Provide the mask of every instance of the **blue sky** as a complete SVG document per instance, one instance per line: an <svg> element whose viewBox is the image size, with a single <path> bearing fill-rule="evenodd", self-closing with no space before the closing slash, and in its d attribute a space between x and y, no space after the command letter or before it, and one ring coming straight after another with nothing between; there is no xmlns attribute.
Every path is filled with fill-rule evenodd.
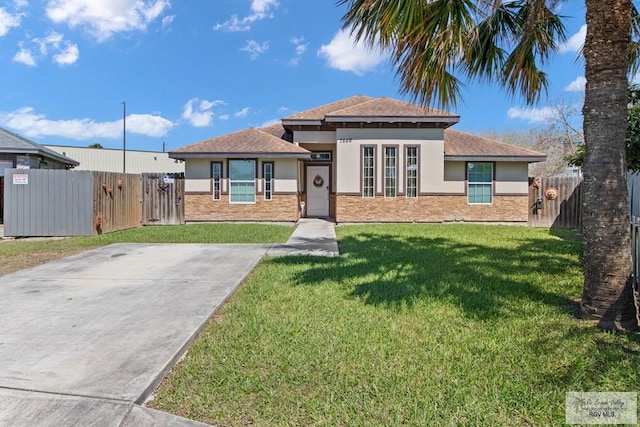
<svg viewBox="0 0 640 427"><path fill-rule="evenodd" d="M126 101L127 149L161 150L163 140L169 150L234 131L269 124L295 112L359 94L409 100L401 95L394 72L384 54L355 45L347 32L339 30L346 7L336 7L335 1L267 0L5 0L0 7L0 126L43 144L86 146L97 141L108 148L122 148L122 101ZM575 58L584 38L584 2L568 1L561 5L569 39L545 69L550 77L550 91L537 106L526 106L521 99L513 99L493 84L468 84L463 91L463 102L452 112L462 115L455 129L475 133L520 129L540 125L558 103L580 106L584 90L583 63Z"/></svg>

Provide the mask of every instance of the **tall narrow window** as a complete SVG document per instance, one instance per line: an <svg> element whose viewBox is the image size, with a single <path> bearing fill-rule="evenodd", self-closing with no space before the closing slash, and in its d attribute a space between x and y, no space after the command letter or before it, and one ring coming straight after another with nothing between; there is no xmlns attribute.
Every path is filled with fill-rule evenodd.
<svg viewBox="0 0 640 427"><path fill-rule="evenodd" d="M406 150L406 198L416 198L418 195L418 188L417 184L418 178L418 153L417 155L418 147L407 147Z"/></svg>
<svg viewBox="0 0 640 427"><path fill-rule="evenodd" d="M397 177L396 179L397 162L396 147L385 147L385 158L384 181L384 193L385 197L395 197L396 193Z"/></svg>
<svg viewBox="0 0 640 427"><path fill-rule="evenodd" d="M468 195L468 204L492 204L493 186L493 164L486 162L469 162L467 167Z"/></svg>
<svg viewBox="0 0 640 427"><path fill-rule="evenodd" d="M213 196L213 200L221 200L221 192L222 170L222 162L212 162L211 165L212 187Z"/></svg>
<svg viewBox="0 0 640 427"><path fill-rule="evenodd" d="M255 203L255 160L229 160L229 167L230 191L230 203Z"/></svg>
<svg viewBox="0 0 640 427"><path fill-rule="evenodd" d="M363 147L362 154L362 197L374 197L375 171L375 147Z"/></svg>
<svg viewBox="0 0 640 427"><path fill-rule="evenodd" d="M273 168L274 166L272 162L264 162L263 165L264 192L264 200L272 200L273 188Z"/></svg>

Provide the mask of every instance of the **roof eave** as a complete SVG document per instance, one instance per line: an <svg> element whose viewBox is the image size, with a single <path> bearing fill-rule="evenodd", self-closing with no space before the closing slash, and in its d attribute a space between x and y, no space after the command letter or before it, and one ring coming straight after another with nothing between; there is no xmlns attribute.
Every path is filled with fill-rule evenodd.
<svg viewBox="0 0 640 427"><path fill-rule="evenodd" d="M72 159L62 155L56 155L35 147L31 148L0 148L0 152L4 153L17 154L24 154L37 155L63 163L69 165L78 166L80 163Z"/></svg>
<svg viewBox="0 0 640 427"><path fill-rule="evenodd" d="M323 124L323 120L313 119L309 120L301 119L282 119L282 124L284 128L284 126L303 125L314 125L319 126Z"/></svg>
<svg viewBox="0 0 640 427"><path fill-rule="evenodd" d="M540 162L546 161L547 157L545 156L502 156L480 155L446 155L445 153L444 160L447 161L482 161L511 162L525 162L529 163Z"/></svg>
<svg viewBox="0 0 640 427"><path fill-rule="evenodd" d="M399 122L406 123L429 123L433 122L440 123L447 123L454 124L459 122L461 116L422 116L418 117L406 116L326 116L325 121L330 122L374 122L395 123Z"/></svg>
<svg viewBox="0 0 640 427"><path fill-rule="evenodd" d="M240 159L251 158L285 159L310 159L312 153L280 153L258 152L246 152L242 153L222 152L169 152L169 157L175 159L192 159L215 158Z"/></svg>

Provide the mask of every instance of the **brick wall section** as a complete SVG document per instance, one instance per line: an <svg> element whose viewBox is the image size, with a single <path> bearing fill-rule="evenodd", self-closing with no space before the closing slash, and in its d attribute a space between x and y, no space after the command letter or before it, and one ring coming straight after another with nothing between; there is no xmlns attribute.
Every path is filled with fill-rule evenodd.
<svg viewBox="0 0 640 427"><path fill-rule="evenodd" d="M494 196L493 205L467 205L467 196L421 196L415 199L400 197L385 199L384 197L366 198L359 196L336 195L336 222L440 222L457 221L480 222L519 222L526 223L528 219L528 196Z"/></svg>
<svg viewBox="0 0 640 427"><path fill-rule="evenodd" d="M274 194L272 200L264 201L261 195L256 195L256 204L229 204L228 195L222 195L219 201L212 200L211 194L198 195L185 194L185 221L297 221L299 217L299 200L298 195L282 195Z"/></svg>

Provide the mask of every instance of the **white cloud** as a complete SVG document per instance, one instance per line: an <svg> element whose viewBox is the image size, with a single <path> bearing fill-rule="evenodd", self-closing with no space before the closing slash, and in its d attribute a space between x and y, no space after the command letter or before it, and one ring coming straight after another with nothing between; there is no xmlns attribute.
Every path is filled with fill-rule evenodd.
<svg viewBox="0 0 640 427"><path fill-rule="evenodd" d="M105 41L118 32L145 30L149 24L158 18L166 10L170 8L170 1L164 0L48 0L46 11L48 18L57 23L65 23L72 28L78 26L86 28L99 41Z"/></svg>
<svg viewBox="0 0 640 427"><path fill-rule="evenodd" d="M253 22L267 18L271 18L274 16L270 11L278 6L279 4L277 0L253 0L251 6L252 15L251 14L240 19L237 14L232 15L225 22L216 24L213 28L215 30L219 30L233 32L249 31Z"/></svg>
<svg viewBox="0 0 640 427"><path fill-rule="evenodd" d="M339 70L352 72L358 75L362 75L366 72L372 70L389 57L379 47L370 47L362 42L356 42L352 36L350 29L342 29L336 34L329 44L321 46L318 52L318 56L325 58L329 66Z"/></svg>
<svg viewBox="0 0 640 427"><path fill-rule="evenodd" d="M573 35L565 42L559 45L559 53L574 52L579 52L583 47L586 35L587 28L586 24L581 26L578 32Z"/></svg>
<svg viewBox="0 0 640 427"><path fill-rule="evenodd" d="M584 76L578 76L578 77L566 86L564 88L565 91L570 92L583 92L585 91L586 79Z"/></svg>
<svg viewBox="0 0 640 427"><path fill-rule="evenodd" d="M296 56L294 58L290 59L289 64L292 66L297 66L299 62L302 55L307 51L309 43L305 43L304 37L295 38L295 37L290 40L292 44L294 44L295 48L295 52Z"/></svg>
<svg viewBox="0 0 640 427"><path fill-rule="evenodd" d="M21 18L20 20L20 15L15 15L8 12L4 8L0 7L0 37L4 36L14 27L18 27L20 24Z"/></svg>
<svg viewBox="0 0 640 427"><path fill-rule="evenodd" d="M279 119L272 119L266 121L259 126L260 128L272 126L281 123L281 120Z"/></svg>
<svg viewBox="0 0 640 427"><path fill-rule="evenodd" d="M219 121L220 120L225 120L223 121L229 120L230 116L229 114L226 114L218 116Z"/></svg>
<svg viewBox="0 0 640 427"><path fill-rule="evenodd" d="M15 62L21 63L28 66L33 67L37 66L35 59L32 54L31 51L25 48L21 47L19 51L15 54L12 60Z"/></svg>
<svg viewBox="0 0 640 427"><path fill-rule="evenodd" d="M27 7L28 5L28 0L14 0L14 5L17 9L21 9Z"/></svg>
<svg viewBox="0 0 640 427"><path fill-rule="evenodd" d="M527 121L531 123L539 123L544 122L555 117L557 109L549 106L546 106L541 108L525 108L513 107L508 110L507 114L509 118L514 119L519 119Z"/></svg>
<svg viewBox="0 0 640 427"><path fill-rule="evenodd" d="M61 50L58 54L54 55L53 59L57 64L62 66L67 65L74 64L78 60L79 56L79 50L76 44L71 43L67 41L65 48Z"/></svg>
<svg viewBox="0 0 640 427"><path fill-rule="evenodd" d="M172 24L174 20L176 15L168 15L163 18L161 22L162 27L165 28Z"/></svg>
<svg viewBox="0 0 640 427"><path fill-rule="evenodd" d="M15 129L25 136L36 138L50 136L55 136L78 140L85 140L95 138L109 138L113 139L121 137L123 126L122 120L106 122L97 122L92 119L48 120L45 115L36 113L32 107L25 107L8 113L0 113L0 123L4 126ZM171 121L156 115L142 114L132 114L126 117L127 131L128 132L154 137L165 136L174 125Z"/></svg>
<svg viewBox="0 0 640 427"><path fill-rule="evenodd" d="M269 49L269 42L259 43L254 40L248 40L245 46L239 50L249 52L251 60L256 60L258 57Z"/></svg>
<svg viewBox="0 0 640 427"><path fill-rule="evenodd" d="M216 105L224 104L224 102L220 100L211 101L205 100L201 100L198 98L192 98L184 105L183 110L182 117L195 127L203 127L210 126L213 120L214 114L211 110Z"/></svg>
<svg viewBox="0 0 640 427"><path fill-rule="evenodd" d="M79 50L76 44L64 39L64 35L53 31L43 38L34 38L27 42L20 43L20 51L14 56L13 61L22 63L29 66L36 66L38 61L46 57L51 54L54 62L61 66L74 64L79 59ZM33 53L34 49L39 54L37 58ZM27 44L32 47L25 46Z"/></svg>
<svg viewBox="0 0 640 427"><path fill-rule="evenodd" d="M247 117L248 114L250 109L249 107L246 107L241 110L235 113L234 116L234 117L239 118L243 118Z"/></svg>
<svg viewBox="0 0 640 427"><path fill-rule="evenodd" d="M275 8L279 4L277 0L253 0L251 6L251 10L255 13L267 13L271 8Z"/></svg>

